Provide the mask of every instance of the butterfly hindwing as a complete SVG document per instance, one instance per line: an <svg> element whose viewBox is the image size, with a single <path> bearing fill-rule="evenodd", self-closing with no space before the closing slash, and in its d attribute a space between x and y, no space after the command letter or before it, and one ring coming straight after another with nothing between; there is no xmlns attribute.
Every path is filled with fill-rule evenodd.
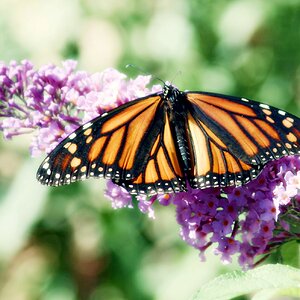
<svg viewBox="0 0 300 300"><path fill-rule="evenodd" d="M163 116L163 125L154 142L151 146L150 154L144 167L136 178L132 180L112 180L116 183L126 188L130 193L135 194L149 195L163 193L168 193L184 191L186 190L186 185L184 179L184 172L181 166L181 160L178 154L175 138L172 133L169 119L166 113Z"/></svg>
<svg viewBox="0 0 300 300"><path fill-rule="evenodd" d="M228 148L228 146L201 121L190 114L188 114L188 130L191 142L191 150L193 154L192 167L189 173L189 180L191 187L196 188L219 187L223 187L233 185L239 185L248 181L256 177L260 171L261 167L247 164L232 154Z"/></svg>

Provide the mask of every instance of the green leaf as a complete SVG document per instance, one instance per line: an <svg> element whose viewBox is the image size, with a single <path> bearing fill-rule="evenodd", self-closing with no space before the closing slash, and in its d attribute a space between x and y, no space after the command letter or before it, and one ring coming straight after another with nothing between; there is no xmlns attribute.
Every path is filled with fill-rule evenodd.
<svg viewBox="0 0 300 300"><path fill-rule="evenodd" d="M299 242L295 241L292 241L284 244L280 247L280 251L282 256L282 261L285 265L289 265L295 267L300 267L300 246Z"/></svg>
<svg viewBox="0 0 300 300"><path fill-rule="evenodd" d="M278 264L274 265L267 265L250 270L246 272L240 271L236 271L222 275L203 285L197 293L192 299L197 300L203 299L208 300L220 300L231 299L242 295L258 293L256 299L262 299L261 296L278 294L283 295L292 295L296 294L300 295L300 270L298 269L283 265ZM269 299L265 297L264 299Z"/></svg>

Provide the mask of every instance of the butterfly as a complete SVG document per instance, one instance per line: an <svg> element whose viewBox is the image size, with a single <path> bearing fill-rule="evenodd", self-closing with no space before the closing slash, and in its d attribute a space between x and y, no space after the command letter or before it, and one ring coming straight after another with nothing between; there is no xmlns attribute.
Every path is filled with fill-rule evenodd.
<svg viewBox="0 0 300 300"><path fill-rule="evenodd" d="M43 162L37 172L37 179L43 184L55 186L67 184L90 177L104 177L125 188L131 195L148 195L186 191L188 185L194 189L199 189L242 185L256 178L268 162L287 155L300 154L300 119L282 110L248 99L206 92L181 91L169 83L165 83L162 91L129 102L101 115L80 127L60 143Z"/></svg>

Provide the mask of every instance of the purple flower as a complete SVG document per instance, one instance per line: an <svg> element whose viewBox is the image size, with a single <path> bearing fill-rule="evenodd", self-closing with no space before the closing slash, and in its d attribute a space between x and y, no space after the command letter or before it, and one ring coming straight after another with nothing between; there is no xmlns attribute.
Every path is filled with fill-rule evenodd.
<svg viewBox="0 0 300 300"><path fill-rule="evenodd" d="M0 88L1 106L3 107L1 111L0 127L3 131L6 138L10 138L15 135L31 132L37 129L37 133L33 140L30 148L33 155L41 154L39 152L49 151L68 133L76 128L81 123L75 103L70 103L65 97L65 92L73 88L70 83L72 75L76 66L75 61L68 61L64 63L62 68L51 65L44 66L39 70L34 70L33 66L29 61L24 61L19 65L15 62L11 62L8 66L0 64L1 83Z"/></svg>
<svg viewBox="0 0 300 300"><path fill-rule="evenodd" d="M152 205L154 201L153 199L150 200L146 198L148 197L141 195L143 196L137 196L138 204L138 206L141 212L148 215L149 218L155 219L154 210Z"/></svg>
<svg viewBox="0 0 300 300"><path fill-rule="evenodd" d="M112 203L112 207L115 209L126 207L131 208L133 208L131 195L123 188L119 186L114 184L111 180L107 180L107 185L105 193L105 196L110 199Z"/></svg>
<svg viewBox="0 0 300 300"><path fill-rule="evenodd" d="M212 190L190 190L186 193L178 193L173 196L173 202L176 206L177 220L181 227L181 235L183 240L200 251L202 258L206 249L214 243L218 244L215 251L225 263L230 262L234 254L238 254L240 264L246 267L251 267L255 262L255 258L259 255L268 253L277 246L292 238L299 239L299 234L291 233L288 222L282 222L279 215L290 209L300 212L299 200L293 204L292 198L299 194L299 170L300 156L291 157L282 158L267 165L260 176L245 186L236 188L226 188L226 194L215 193L217 189Z"/></svg>
<svg viewBox="0 0 300 300"><path fill-rule="evenodd" d="M240 243L236 240L230 237L223 237L219 239L218 245L214 252L215 252L216 255L221 255L221 257L222 261L226 264L231 262L232 261L232 257L231 256L236 253L240 250Z"/></svg>
<svg viewBox="0 0 300 300"><path fill-rule="evenodd" d="M127 191L108 180L105 194L111 201L113 208L133 207L137 201L139 210L154 219L154 202L164 206L175 205L177 222L180 226L180 235L185 242L199 250L201 259L205 260L205 252L208 247L214 247L214 251L226 264L232 260L233 255L238 255L238 262L245 267L254 266L258 255L267 254L283 243L292 239L299 239L299 233L292 232L290 224L299 223L300 205L300 156L289 156L269 163L258 178L241 187L229 187L222 190L215 188L202 190L188 188L188 192L163 195L156 195L149 199L143 196L139 196L133 199ZM36 70L28 60L20 63L12 62L8 65L0 62L0 128L6 138L29 132L35 132L30 148L31 153L34 157L42 152L49 152L66 136L81 124L113 108L136 98L161 90L161 86L146 87L150 80L150 76L139 76L135 79L129 81L125 75L111 68L99 73L92 74L82 71L76 71L76 62L70 60L63 63L62 67L47 65Z"/></svg>

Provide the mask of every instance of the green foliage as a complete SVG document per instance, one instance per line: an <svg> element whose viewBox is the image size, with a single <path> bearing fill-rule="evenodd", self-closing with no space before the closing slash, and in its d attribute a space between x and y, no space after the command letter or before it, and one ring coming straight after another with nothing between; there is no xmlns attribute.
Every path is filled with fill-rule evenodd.
<svg viewBox="0 0 300 300"><path fill-rule="evenodd" d="M196 300L204 299L209 300L221 300L232 299L241 295L254 294L252 299L259 300L265 299L263 300L271 299L272 296L300 296L300 270L295 268L294 268L278 264L276 265L267 265L250 270L246 272L236 271L222 275L209 282L202 286L196 295L191 299Z"/></svg>

